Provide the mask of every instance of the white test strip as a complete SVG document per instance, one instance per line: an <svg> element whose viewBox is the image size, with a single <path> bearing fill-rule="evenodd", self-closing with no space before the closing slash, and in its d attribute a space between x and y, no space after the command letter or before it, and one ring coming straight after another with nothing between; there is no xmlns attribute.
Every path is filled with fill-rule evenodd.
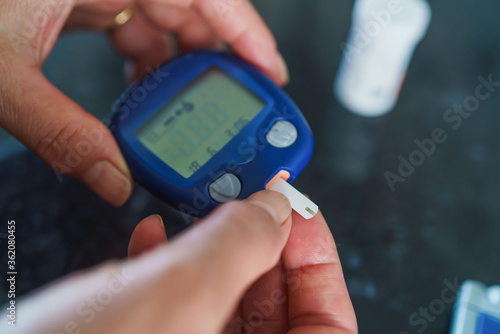
<svg viewBox="0 0 500 334"><path fill-rule="evenodd" d="M309 219L315 216L318 211L318 206L315 204L295 188L283 179L280 178L268 189L279 192L286 196L289 200L293 209L299 214L306 219Z"/></svg>

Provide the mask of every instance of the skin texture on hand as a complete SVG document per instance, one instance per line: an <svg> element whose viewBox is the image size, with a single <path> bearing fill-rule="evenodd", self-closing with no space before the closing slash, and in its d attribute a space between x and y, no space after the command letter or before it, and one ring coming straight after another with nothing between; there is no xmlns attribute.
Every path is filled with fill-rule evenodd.
<svg viewBox="0 0 500 334"><path fill-rule="evenodd" d="M23 314L23 328L19 328L20 333L57 333L61 332L102 333L225 333L232 334L252 330L256 333L357 333L356 320L345 284L334 241L321 214L307 221L291 213L290 203L282 195L271 191L263 191L246 200L227 203L182 235L167 244L161 221L157 216L149 217L139 224L131 239L129 251L133 258L128 261L116 261L72 275L21 302L19 314ZM80 180L111 204L120 205L131 195L132 183L130 173L112 136L105 126L58 90L42 74L40 68L63 30L90 29L107 30L116 49L131 61L128 70L132 79L172 55L174 35L181 51L229 44L235 52L258 67L278 84L287 83L288 72L271 33L248 0L47 0L1 0L0 5L0 125L31 149L60 174L70 175ZM135 8L134 18L121 27L113 27L114 16L131 5Z"/></svg>
<svg viewBox="0 0 500 334"><path fill-rule="evenodd" d="M145 333L208 334L271 333L282 334L357 333L356 319L347 291L334 241L321 214L308 221L291 212L290 202L282 195L272 191L261 191L244 201L232 202L222 206L180 236L167 243L160 216L150 216L139 224L132 235L129 250L132 259L127 262L115 262L72 276L21 302L19 310L29 327L20 328L24 334L34 327L41 333L59 332L69 325L85 333Z"/></svg>
<svg viewBox="0 0 500 334"><path fill-rule="evenodd" d="M288 82L288 72L271 33L249 0L49 0L45 1L29 0L1 0L0 5L0 125L32 150L61 176L70 175L80 180L110 204L121 205L130 197L133 183L130 172L113 137L105 125L66 96L50 83L43 75L40 68L50 53L62 30L92 29L109 32L112 45L127 59L127 75L129 79L137 78L171 56L175 47L182 51L203 48L219 47L225 42L239 55L258 67L279 85ZM114 25L114 17L123 10L132 7L135 12L130 21L119 27Z"/></svg>

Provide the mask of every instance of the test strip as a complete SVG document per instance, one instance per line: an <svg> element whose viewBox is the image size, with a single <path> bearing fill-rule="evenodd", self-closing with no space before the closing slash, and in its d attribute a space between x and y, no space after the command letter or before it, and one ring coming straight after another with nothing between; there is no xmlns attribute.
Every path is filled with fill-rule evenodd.
<svg viewBox="0 0 500 334"><path fill-rule="evenodd" d="M306 219L309 219L315 216L318 211L318 206L310 200L286 181L282 179L279 179L268 189L279 192L286 196L289 200L293 209L299 214Z"/></svg>

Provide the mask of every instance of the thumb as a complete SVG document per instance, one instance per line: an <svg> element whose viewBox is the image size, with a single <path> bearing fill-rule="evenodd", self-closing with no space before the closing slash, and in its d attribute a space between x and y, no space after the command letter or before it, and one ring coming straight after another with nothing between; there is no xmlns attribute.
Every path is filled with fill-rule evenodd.
<svg viewBox="0 0 500 334"><path fill-rule="evenodd" d="M141 296L150 301L141 305L155 305L162 304L161 325L155 328L162 328L165 333L213 333L222 331L246 290L260 277L276 265L290 233L291 221L291 208L288 199L279 193L270 190L257 193L246 200L230 202L220 207L203 221L172 241L165 247L160 247L130 265L133 272L143 272L144 268L157 268L158 273L147 275L157 277L148 283L149 290ZM196 321L191 321L194 313L197 317Z"/></svg>
<svg viewBox="0 0 500 334"><path fill-rule="evenodd" d="M26 66L19 61L12 60L3 69L8 69L7 74L2 80L10 85L0 85L0 125L33 151L51 167L55 170L57 178L62 182L62 175L69 175L80 180L105 200L113 205L121 205L129 198L132 188L132 182L129 170L112 135L105 125L93 116L89 114L50 83L36 66Z"/></svg>
<svg viewBox="0 0 500 334"><path fill-rule="evenodd" d="M204 221L170 243L157 247L153 251L125 262L116 262L75 274L20 303L27 320L24 326L26 332L37 327L37 332L54 332L71 322L80 327L82 333L221 333L232 312L249 286L277 263L290 233L291 221L291 209L289 201L280 193L267 190L255 194L245 201L235 201L221 206ZM159 226L158 218L153 216L143 221L141 229L150 224ZM93 315L90 321L81 319L82 312L90 311ZM109 300L100 301L106 294L110 295Z"/></svg>

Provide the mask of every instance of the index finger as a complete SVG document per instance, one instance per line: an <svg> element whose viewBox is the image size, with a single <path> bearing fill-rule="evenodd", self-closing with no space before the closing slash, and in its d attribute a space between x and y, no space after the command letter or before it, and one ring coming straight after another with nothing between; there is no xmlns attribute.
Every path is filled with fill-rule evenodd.
<svg viewBox="0 0 500 334"><path fill-rule="evenodd" d="M320 211L314 218L306 220L294 212L292 218L293 223L290 236L282 256L287 275L288 286L290 333L297 334L308 333L312 334L319 333L357 333L357 326L355 313L348 293L334 239Z"/></svg>
<svg viewBox="0 0 500 334"><path fill-rule="evenodd" d="M168 22L164 22L164 15L155 15L161 12L157 6L167 6L195 10L206 22L212 30L220 39L229 44L238 55L253 64L265 73L278 84L282 85L288 82L288 70L283 58L278 50L275 38L251 2L247 0L143 0L144 9L153 19L160 26L168 27ZM151 11L146 7L152 6Z"/></svg>

